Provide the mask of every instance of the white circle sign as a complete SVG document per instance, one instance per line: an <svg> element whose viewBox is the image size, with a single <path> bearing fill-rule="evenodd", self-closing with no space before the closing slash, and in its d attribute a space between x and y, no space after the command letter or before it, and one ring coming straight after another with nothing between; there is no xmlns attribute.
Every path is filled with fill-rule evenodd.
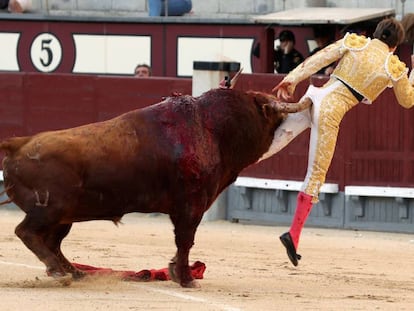
<svg viewBox="0 0 414 311"><path fill-rule="evenodd" d="M30 51L30 56L33 64L39 71L44 72L52 72L58 67L61 62L62 58L62 47L57 37L50 33L42 33L37 36L32 43Z"/></svg>

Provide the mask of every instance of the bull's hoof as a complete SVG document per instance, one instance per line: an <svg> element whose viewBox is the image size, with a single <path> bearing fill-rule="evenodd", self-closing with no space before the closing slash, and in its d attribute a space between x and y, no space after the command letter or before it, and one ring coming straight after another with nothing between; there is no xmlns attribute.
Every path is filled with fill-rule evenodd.
<svg viewBox="0 0 414 311"><path fill-rule="evenodd" d="M176 263L174 262L170 262L168 267L169 273L169 275L172 281L173 281L180 284L182 287L187 288L199 288L201 287L198 281L194 280L194 279L190 281L185 282L180 280L177 276L175 269L176 267Z"/></svg>
<svg viewBox="0 0 414 311"><path fill-rule="evenodd" d="M175 283L180 283L180 281L177 276L175 272L176 263L174 262L170 262L168 266L169 275L172 281L177 282Z"/></svg>
<svg viewBox="0 0 414 311"><path fill-rule="evenodd" d="M201 286L199 282L195 280L192 280L192 281L184 283L182 281L180 285L185 288L200 288Z"/></svg>
<svg viewBox="0 0 414 311"><path fill-rule="evenodd" d="M72 276L67 274L63 274L59 272L55 272L50 274L56 282L63 286L70 286L72 282Z"/></svg>
<svg viewBox="0 0 414 311"><path fill-rule="evenodd" d="M73 280L77 281L83 279L87 274L84 272L80 270L76 269L75 271L71 272Z"/></svg>
<svg viewBox="0 0 414 311"><path fill-rule="evenodd" d="M57 280L61 285L67 287L65 286L70 286L72 282L73 279L72 278L70 275L67 275L62 277L57 279Z"/></svg>

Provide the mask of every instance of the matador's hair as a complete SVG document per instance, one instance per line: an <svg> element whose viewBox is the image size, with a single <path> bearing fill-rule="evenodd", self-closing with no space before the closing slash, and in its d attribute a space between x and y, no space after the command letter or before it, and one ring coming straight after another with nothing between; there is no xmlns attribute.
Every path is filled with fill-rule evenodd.
<svg viewBox="0 0 414 311"><path fill-rule="evenodd" d="M392 48L397 46L404 41L405 35L404 29L401 23L394 18L387 18L379 22L373 35L373 37L378 39L385 43Z"/></svg>

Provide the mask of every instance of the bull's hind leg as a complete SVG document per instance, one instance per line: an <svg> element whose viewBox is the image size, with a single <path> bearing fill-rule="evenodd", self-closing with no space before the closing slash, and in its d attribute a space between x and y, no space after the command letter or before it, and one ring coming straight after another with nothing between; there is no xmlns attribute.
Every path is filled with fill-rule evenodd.
<svg viewBox="0 0 414 311"><path fill-rule="evenodd" d="M44 215L35 214L37 215L27 214L23 221L16 227L15 232L16 234L22 241L46 266L49 274L54 277L61 277L66 274L65 270L62 266L60 261L57 256L48 246L45 242L44 236L50 233L48 227L51 225L44 222Z"/></svg>
<svg viewBox="0 0 414 311"><path fill-rule="evenodd" d="M74 279L79 279L85 276L86 274L73 266L67 258L63 254L61 250L61 244L63 240L68 234L73 224L59 224L49 228L48 232L44 236L44 240L47 246L57 257L59 261L61 266L66 273L71 273Z"/></svg>
<svg viewBox="0 0 414 311"><path fill-rule="evenodd" d="M178 283L183 287L197 288L200 287L199 283L193 278L189 264L189 256L190 250L194 243L195 232L202 218L202 215L198 217L188 215L188 216L179 215L178 217L171 216L171 219L174 225L175 241L177 248L177 252L169 266L170 277L174 281Z"/></svg>

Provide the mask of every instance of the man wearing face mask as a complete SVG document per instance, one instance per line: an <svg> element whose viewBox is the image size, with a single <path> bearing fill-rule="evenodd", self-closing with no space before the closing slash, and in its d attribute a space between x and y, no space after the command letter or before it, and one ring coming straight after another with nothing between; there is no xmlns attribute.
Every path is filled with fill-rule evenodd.
<svg viewBox="0 0 414 311"><path fill-rule="evenodd" d="M280 45L278 49L274 53L274 67L276 73L288 73L295 68L301 63L302 63L304 59L303 55L294 48L295 44L295 37L292 31L288 30L283 30L279 36Z"/></svg>

